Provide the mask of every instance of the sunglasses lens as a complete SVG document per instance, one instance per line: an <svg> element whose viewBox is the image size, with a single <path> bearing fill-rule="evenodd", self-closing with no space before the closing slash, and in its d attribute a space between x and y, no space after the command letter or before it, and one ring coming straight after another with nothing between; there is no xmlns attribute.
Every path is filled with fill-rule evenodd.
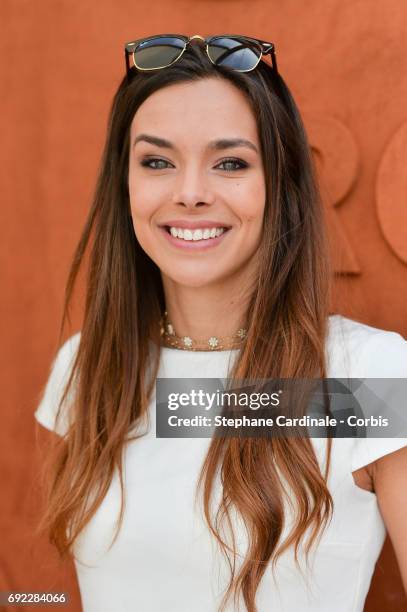
<svg viewBox="0 0 407 612"><path fill-rule="evenodd" d="M137 67L146 70L159 68L168 66L176 60L181 54L185 46L185 42L181 39L173 37L157 37L155 38L141 42L137 47L134 53L134 59Z"/></svg>
<svg viewBox="0 0 407 612"><path fill-rule="evenodd" d="M248 71L253 69L257 64L261 55L261 50L253 43L238 38L230 37L226 38L220 37L218 38L213 38L208 45L208 53L211 59L214 64L231 68L238 71Z"/></svg>

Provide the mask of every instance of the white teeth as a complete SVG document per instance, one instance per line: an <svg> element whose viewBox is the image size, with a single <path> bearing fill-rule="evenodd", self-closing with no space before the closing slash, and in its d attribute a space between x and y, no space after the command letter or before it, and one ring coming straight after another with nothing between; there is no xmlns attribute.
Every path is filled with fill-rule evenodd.
<svg viewBox="0 0 407 612"><path fill-rule="evenodd" d="M217 227L219 228L201 228L194 230L189 229L185 228L170 227L170 232L173 237L177 237L188 241L192 240L196 241L204 239L213 238L220 236L225 230L225 228Z"/></svg>
<svg viewBox="0 0 407 612"><path fill-rule="evenodd" d="M203 231L200 229L193 231L193 240L201 240L203 236Z"/></svg>

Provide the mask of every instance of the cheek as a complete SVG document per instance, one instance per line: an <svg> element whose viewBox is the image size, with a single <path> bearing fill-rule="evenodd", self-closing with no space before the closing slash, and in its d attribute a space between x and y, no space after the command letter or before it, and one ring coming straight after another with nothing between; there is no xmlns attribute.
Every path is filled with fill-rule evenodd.
<svg viewBox="0 0 407 612"><path fill-rule="evenodd" d="M130 173L129 178L129 194L131 213L135 222L139 221L148 220L153 215L159 200L158 194L155 193L150 183L133 174Z"/></svg>
<svg viewBox="0 0 407 612"><path fill-rule="evenodd" d="M245 189L240 189L238 204L238 211L236 211L242 222L250 232L258 233L262 225L265 206L265 189L262 183L248 185Z"/></svg>

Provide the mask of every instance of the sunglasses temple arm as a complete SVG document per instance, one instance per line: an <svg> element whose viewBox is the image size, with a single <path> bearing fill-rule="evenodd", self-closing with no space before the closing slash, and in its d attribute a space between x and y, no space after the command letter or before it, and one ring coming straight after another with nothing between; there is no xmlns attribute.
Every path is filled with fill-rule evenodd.
<svg viewBox="0 0 407 612"><path fill-rule="evenodd" d="M125 49L124 54L125 52L126 71L127 77L129 76L130 69L129 56L128 52Z"/></svg>
<svg viewBox="0 0 407 612"><path fill-rule="evenodd" d="M271 55L273 67L275 69L276 73L278 73L277 64L276 56L274 48L272 48L271 51Z"/></svg>

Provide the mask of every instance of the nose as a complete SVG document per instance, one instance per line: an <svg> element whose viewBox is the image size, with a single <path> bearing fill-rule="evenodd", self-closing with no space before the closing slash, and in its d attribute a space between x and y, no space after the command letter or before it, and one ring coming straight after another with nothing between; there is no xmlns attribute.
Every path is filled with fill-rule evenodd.
<svg viewBox="0 0 407 612"><path fill-rule="evenodd" d="M199 207L212 205L215 201L215 194L210 188L207 178L195 167L190 166L179 174L178 181L173 197L173 203L191 209Z"/></svg>

